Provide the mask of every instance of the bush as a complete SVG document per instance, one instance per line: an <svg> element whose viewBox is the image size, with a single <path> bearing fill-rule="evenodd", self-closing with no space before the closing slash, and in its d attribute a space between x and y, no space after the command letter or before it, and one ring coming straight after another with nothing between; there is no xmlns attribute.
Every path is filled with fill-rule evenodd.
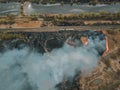
<svg viewBox="0 0 120 90"><path fill-rule="evenodd" d="M25 37L23 35L19 34L13 34L5 33L1 33L0 35L0 39L3 40L14 39L19 38L23 39Z"/></svg>
<svg viewBox="0 0 120 90"><path fill-rule="evenodd" d="M38 17L34 14L33 13L30 17L31 20L34 21L38 20Z"/></svg>
<svg viewBox="0 0 120 90"><path fill-rule="evenodd" d="M11 25L15 23L15 21L6 19L0 19L0 24L2 24Z"/></svg>
<svg viewBox="0 0 120 90"><path fill-rule="evenodd" d="M120 12L116 13L112 13L103 11L101 11L97 13L84 13L69 15L70 16L60 14L56 15L48 16L50 15L39 15L40 18L41 16L44 20L49 21L59 21L63 20L61 21L66 20L120 20Z"/></svg>
<svg viewBox="0 0 120 90"><path fill-rule="evenodd" d="M0 20L0 24L2 24L11 25L15 23L15 19L14 21L15 17L15 15L9 14L4 18L1 18Z"/></svg>

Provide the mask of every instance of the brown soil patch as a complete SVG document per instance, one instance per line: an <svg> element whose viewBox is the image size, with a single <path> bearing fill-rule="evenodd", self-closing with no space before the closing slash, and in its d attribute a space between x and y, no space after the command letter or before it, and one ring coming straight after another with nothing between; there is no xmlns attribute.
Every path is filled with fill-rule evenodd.
<svg viewBox="0 0 120 90"><path fill-rule="evenodd" d="M38 28L42 26L43 24L43 22L41 21L26 21L22 22L24 21L18 21L20 22L16 22L16 23L12 25L12 27L17 28Z"/></svg>

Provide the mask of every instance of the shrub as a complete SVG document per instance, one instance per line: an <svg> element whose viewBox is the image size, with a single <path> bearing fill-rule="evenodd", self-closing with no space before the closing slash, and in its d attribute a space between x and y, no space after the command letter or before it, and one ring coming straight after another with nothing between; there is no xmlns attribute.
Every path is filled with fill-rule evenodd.
<svg viewBox="0 0 120 90"><path fill-rule="evenodd" d="M0 35L0 39L3 40L14 39L19 38L23 39L25 37L23 35L19 34L11 34L4 32L6 33L1 33Z"/></svg>
<svg viewBox="0 0 120 90"><path fill-rule="evenodd" d="M31 20L34 21L38 20L38 19L37 15L33 14L31 14L30 17Z"/></svg>

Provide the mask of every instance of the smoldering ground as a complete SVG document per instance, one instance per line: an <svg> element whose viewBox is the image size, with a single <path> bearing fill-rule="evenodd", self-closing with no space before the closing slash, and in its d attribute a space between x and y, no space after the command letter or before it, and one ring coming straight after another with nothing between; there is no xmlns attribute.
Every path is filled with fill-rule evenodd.
<svg viewBox="0 0 120 90"><path fill-rule="evenodd" d="M105 40L101 40L98 38L94 39L89 39L88 41L88 45L86 46L77 47L75 48L66 44L61 48L59 49L55 49L48 53L42 54L36 52L30 51L28 47L25 48L20 50L15 49L13 50L9 50L4 53L0 54L0 90L56 90L55 86L61 82L62 82L64 78L71 78L75 75L77 70L83 72L89 72L93 70L97 65L98 64L99 52L101 50L105 51Z"/></svg>

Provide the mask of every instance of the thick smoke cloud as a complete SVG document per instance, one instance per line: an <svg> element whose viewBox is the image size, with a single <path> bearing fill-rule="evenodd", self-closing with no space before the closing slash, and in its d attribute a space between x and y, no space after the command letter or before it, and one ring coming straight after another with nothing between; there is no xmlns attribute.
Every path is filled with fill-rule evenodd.
<svg viewBox="0 0 120 90"><path fill-rule="evenodd" d="M5 52L6 53L0 54L0 90L55 90L55 88L54 87L61 82L65 78L71 77L71 78L77 73L75 72L81 70L79 71L86 72L91 71L93 68L97 66L99 56L98 49L103 50L105 49L105 40L102 41L98 39L92 40L93 39L89 39L89 43L87 46L77 47L75 48L66 44L61 48L59 49L54 49L52 52L46 53L43 55L40 54L29 50L29 48L25 48L21 50L17 50L17 49Z"/></svg>

